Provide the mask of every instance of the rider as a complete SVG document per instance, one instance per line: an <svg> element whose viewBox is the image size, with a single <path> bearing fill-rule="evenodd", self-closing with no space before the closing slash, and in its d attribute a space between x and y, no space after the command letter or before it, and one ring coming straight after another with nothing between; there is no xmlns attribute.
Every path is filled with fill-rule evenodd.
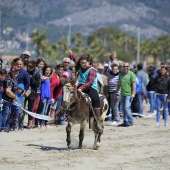
<svg viewBox="0 0 170 170"><path fill-rule="evenodd" d="M78 79L78 85L77 87L79 92L83 92L89 95L92 101L92 104L94 109L94 113L97 120L96 119L96 124L98 129L101 130L103 129L100 123L100 101L98 89L97 82L97 73L96 69L92 66L93 62L92 57L88 54L83 54L79 59L75 56L71 50L69 50L70 58L71 59L75 62L76 62L76 67L75 65L76 70L78 73L79 74Z"/></svg>

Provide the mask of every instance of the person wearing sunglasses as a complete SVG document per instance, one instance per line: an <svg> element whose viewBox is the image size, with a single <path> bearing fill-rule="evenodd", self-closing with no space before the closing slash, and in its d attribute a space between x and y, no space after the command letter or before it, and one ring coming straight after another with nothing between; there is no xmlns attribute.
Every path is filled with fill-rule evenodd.
<svg viewBox="0 0 170 170"><path fill-rule="evenodd" d="M127 62L126 61L123 65L123 71L120 73L119 78L119 79L116 91L117 97L117 98L121 97L122 110L123 114L123 123L118 126L126 127L134 125L133 124L133 118L132 114L131 105L132 101L135 96L136 90L136 75L131 71L130 70L130 64ZM121 91L121 96L119 96L119 88Z"/></svg>
<svg viewBox="0 0 170 170"><path fill-rule="evenodd" d="M68 57L64 58L62 63L64 67L64 70L62 70L69 73L69 80L72 80L73 76L72 75L72 71L69 69L70 65L70 58L66 58Z"/></svg>
<svg viewBox="0 0 170 170"><path fill-rule="evenodd" d="M39 87L41 82L40 75L40 71L36 66L36 61L34 60L32 60L28 62L27 69L28 74L29 72L30 78L30 94L27 96L26 96L25 100L29 101L28 102L28 111L31 111L32 113L33 109L34 103L36 99L37 94L37 90ZM28 129L29 129L33 128L34 124L33 126L33 120L32 116L28 115Z"/></svg>
<svg viewBox="0 0 170 170"><path fill-rule="evenodd" d="M24 69L24 65L23 61L19 58L15 58L12 62L12 64L16 65L18 67L19 71L18 78L17 76L18 80L18 84L23 84L24 86L24 92L22 94L22 105L24 106L25 99L25 95L29 92L30 80L30 76L28 72ZM24 113L22 109L20 109L19 112L19 130L24 130L24 123L25 111Z"/></svg>

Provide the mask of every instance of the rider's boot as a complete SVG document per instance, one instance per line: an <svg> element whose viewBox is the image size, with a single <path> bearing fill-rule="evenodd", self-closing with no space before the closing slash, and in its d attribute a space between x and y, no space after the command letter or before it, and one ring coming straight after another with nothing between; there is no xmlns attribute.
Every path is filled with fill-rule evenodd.
<svg viewBox="0 0 170 170"><path fill-rule="evenodd" d="M103 130L103 128L100 121L100 109L94 109L95 116L97 120L96 121L96 128L99 130Z"/></svg>

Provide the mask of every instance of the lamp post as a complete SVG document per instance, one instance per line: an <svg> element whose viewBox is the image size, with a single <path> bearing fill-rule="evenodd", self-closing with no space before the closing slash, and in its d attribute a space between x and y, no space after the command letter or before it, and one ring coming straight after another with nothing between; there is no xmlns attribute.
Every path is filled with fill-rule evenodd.
<svg viewBox="0 0 170 170"><path fill-rule="evenodd" d="M104 34L104 38L103 45L106 46L107 44L107 34Z"/></svg>
<svg viewBox="0 0 170 170"><path fill-rule="evenodd" d="M128 41L127 32L128 24L124 24L125 32L125 51L129 50L128 49L128 42L127 39Z"/></svg>
<svg viewBox="0 0 170 170"><path fill-rule="evenodd" d="M137 60L136 58L137 64L140 62L140 26L137 31Z"/></svg>
<svg viewBox="0 0 170 170"><path fill-rule="evenodd" d="M28 27L26 30L26 50L29 50L29 36Z"/></svg>
<svg viewBox="0 0 170 170"><path fill-rule="evenodd" d="M70 48L71 44L71 18L67 18L67 19L69 23L68 37L68 45Z"/></svg>

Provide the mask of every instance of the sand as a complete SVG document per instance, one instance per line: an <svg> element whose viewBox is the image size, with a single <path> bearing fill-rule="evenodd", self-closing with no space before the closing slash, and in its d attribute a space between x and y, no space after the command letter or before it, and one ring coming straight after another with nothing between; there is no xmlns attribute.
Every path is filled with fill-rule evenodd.
<svg viewBox="0 0 170 170"><path fill-rule="evenodd" d="M105 122L105 127L101 143L99 150L93 150L94 136L92 131L87 128L83 144L83 149L77 149L78 143L79 125L73 126L71 135L72 141L72 149L67 149L66 140L66 130L65 132L66 125L60 126L51 126L50 128L25 130L7 133L3 132L0 133L0 170L68 170L101 170L147 170L166 170L170 169L170 126L164 126L163 120L161 119L161 127L155 127L155 116L148 118L140 118L138 119L134 118L134 126L128 127L119 127L111 126L109 122Z"/></svg>

